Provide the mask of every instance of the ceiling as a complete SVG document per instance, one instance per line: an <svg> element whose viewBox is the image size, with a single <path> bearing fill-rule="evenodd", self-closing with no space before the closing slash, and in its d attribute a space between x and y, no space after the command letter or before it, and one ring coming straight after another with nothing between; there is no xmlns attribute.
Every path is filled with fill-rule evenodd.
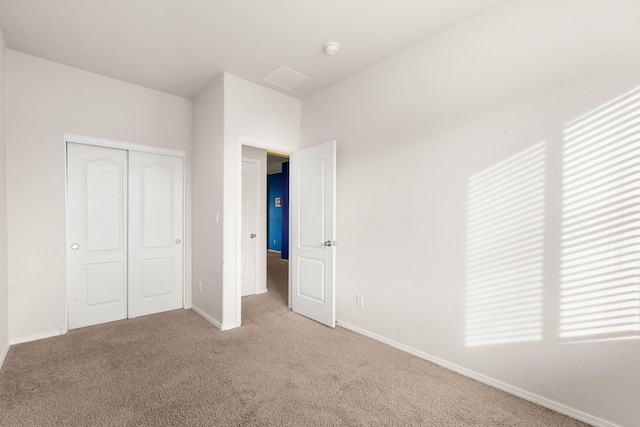
<svg viewBox="0 0 640 427"><path fill-rule="evenodd" d="M289 160L289 157L284 157L284 156L269 154L268 152L267 157L267 173L268 175L282 172L282 163L283 163Z"/></svg>
<svg viewBox="0 0 640 427"><path fill-rule="evenodd" d="M300 99L370 66L435 34L506 0L187 0L0 0L0 25L8 48L92 72L188 98L193 97L208 81L224 71L258 84L269 85L259 80L281 64L309 77L310 81L289 92L278 90ZM342 49L334 56L326 55L321 48L328 41L338 41Z"/></svg>

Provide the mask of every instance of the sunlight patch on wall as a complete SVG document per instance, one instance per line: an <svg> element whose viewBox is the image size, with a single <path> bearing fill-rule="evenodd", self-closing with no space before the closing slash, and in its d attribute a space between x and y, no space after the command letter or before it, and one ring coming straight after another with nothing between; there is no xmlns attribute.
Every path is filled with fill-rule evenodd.
<svg viewBox="0 0 640 427"><path fill-rule="evenodd" d="M543 238L544 234L545 177L546 147L544 141L470 178L468 186L467 263L465 341L466 346L474 346L540 340L542 333Z"/></svg>
<svg viewBox="0 0 640 427"><path fill-rule="evenodd" d="M623 97L600 108L568 124L564 130L561 301L559 335L562 340L571 341L626 339L640 337L640 90L636 90Z"/></svg>

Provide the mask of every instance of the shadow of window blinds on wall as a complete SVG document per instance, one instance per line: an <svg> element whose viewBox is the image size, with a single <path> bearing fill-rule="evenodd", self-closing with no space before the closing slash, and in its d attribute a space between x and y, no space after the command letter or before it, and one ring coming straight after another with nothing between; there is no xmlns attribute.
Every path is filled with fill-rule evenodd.
<svg viewBox="0 0 640 427"><path fill-rule="evenodd" d="M543 257L546 147L544 141L470 178L468 185L466 312L465 325L465 345L473 346L540 340L542 335Z"/></svg>
<svg viewBox="0 0 640 427"><path fill-rule="evenodd" d="M561 300L559 336L565 342L638 338L640 334L640 88L566 125L564 129Z"/></svg>

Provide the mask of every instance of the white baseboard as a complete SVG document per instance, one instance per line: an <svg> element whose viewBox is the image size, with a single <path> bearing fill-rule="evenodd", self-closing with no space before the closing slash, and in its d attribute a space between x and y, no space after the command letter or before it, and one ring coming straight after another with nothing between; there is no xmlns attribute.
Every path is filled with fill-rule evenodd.
<svg viewBox="0 0 640 427"><path fill-rule="evenodd" d="M194 305L192 305L191 308L193 310L197 313L215 326L222 331L224 331L232 329L237 327L241 325L239 325L234 323L232 324L222 324L218 321Z"/></svg>
<svg viewBox="0 0 640 427"><path fill-rule="evenodd" d="M16 338L10 340L10 344L13 345L44 339L62 335L68 333L68 328L61 328L61 329L39 333L20 337Z"/></svg>
<svg viewBox="0 0 640 427"><path fill-rule="evenodd" d="M10 348L10 345L7 341L6 345L5 343L1 349L0 347L0 370L2 367L4 362Z"/></svg>
<svg viewBox="0 0 640 427"><path fill-rule="evenodd" d="M236 323L226 323L228 324L223 324L220 329L222 330L220 331L225 331L230 330L236 328L240 326L240 324Z"/></svg>
<svg viewBox="0 0 640 427"><path fill-rule="evenodd" d="M343 321L337 320L337 325L386 344L426 360L470 378L501 390L524 399L597 427L620 427L619 425L607 421L535 394L526 391L478 373L450 362L444 360L387 338Z"/></svg>
<svg viewBox="0 0 640 427"><path fill-rule="evenodd" d="M191 309L193 310L209 322L219 329L222 330L222 324L212 317L207 314L196 306L192 304Z"/></svg>

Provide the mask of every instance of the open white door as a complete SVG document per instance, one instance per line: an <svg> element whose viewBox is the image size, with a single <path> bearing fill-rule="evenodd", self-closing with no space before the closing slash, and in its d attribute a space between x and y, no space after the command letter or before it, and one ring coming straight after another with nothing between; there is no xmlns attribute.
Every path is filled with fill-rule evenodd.
<svg viewBox="0 0 640 427"><path fill-rule="evenodd" d="M336 254L335 227L336 206L335 199L336 167L336 141L331 141L316 146L293 152L290 158L290 273L292 310L298 313L331 327L335 327L335 258Z"/></svg>

